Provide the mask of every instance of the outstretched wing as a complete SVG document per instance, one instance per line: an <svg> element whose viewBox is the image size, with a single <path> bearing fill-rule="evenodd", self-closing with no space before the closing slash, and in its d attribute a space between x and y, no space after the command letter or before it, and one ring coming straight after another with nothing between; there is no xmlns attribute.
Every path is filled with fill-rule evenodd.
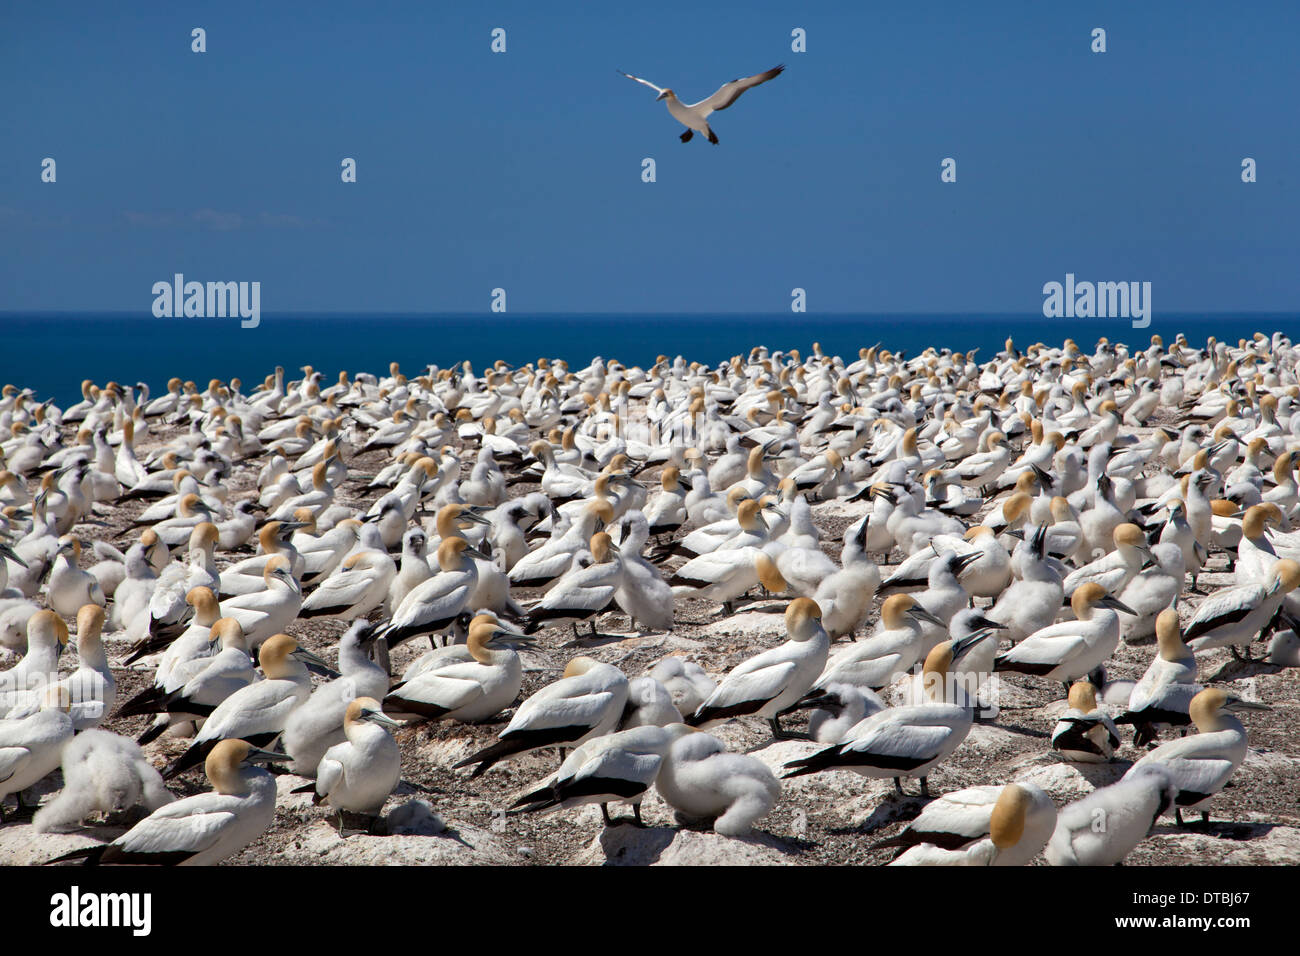
<svg viewBox="0 0 1300 956"><path fill-rule="evenodd" d="M664 89L659 87L652 83L646 80L621 71L617 71L622 75L654 90L658 93L663 93Z"/></svg>
<svg viewBox="0 0 1300 956"><path fill-rule="evenodd" d="M710 97L698 103L688 105L690 109L703 108L705 114L726 109L744 92L777 76L785 69L783 64L772 69L746 78L736 79L725 84Z"/></svg>

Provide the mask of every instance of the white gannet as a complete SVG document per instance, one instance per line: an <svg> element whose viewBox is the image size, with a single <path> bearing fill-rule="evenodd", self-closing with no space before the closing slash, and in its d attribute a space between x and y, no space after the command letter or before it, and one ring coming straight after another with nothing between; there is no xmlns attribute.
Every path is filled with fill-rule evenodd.
<svg viewBox="0 0 1300 956"><path fill-rule="evenodd" d="M339 829L344 832L345 813L375 818L400 780L401 759L399 747L387 728L400 726L385 715L378 701L364 695L348 703L343 722L345 740L330 747L322 756L315 771L314 804L327 803L339 812Z"/></svg>
<svg viewBox="0 0 1300 956"><path fill-rule="evenodd" d="M1051 740L1052 748L1071 761L1093 763L1110 761L1120 743L1118 732L1110 717L1098 708L1096 688L1088 680L1080 680L1071 685L1068 696L1068 709L1054 727Z"/></svg>
<svg viewBox="0 0 1300 956"><path fill-rule="evenodd" d="M1101 585L1090 582L1079 586L1070 602L1077 620L1063 622L1040 629L995 659L995 670L1030 674L1064 682L1068 696L1068 683L1089 673L1092 669L1108 660L1119 646L1119 620L1117 612L1132 613L1128 607L1104 591Z"/></svg>
<svg viewBox="0 0 1300 956"><path fill-rule="evenodd" d="M924 654L924 624L945 628L944 624L921 605L914 594L895 594L885 599L881 606L880 621L876 631L864 640L852 643L831 658L810 689L819 693L833 683L845 683L875 691L887 686L899 676L911 670Z"/></svg>
<svg viewBox="0 0 1300 956"><path fill-rule="evenodd" d="M1133 688L1124 712L1116 720L1116 724L1129 724L1135 727L1134 747L1142 747L1155 740L1161 728L1169 726L1184 728L1190 723L1189 702L1203 689L1197 682L1197 664L1194 652L1183 642L1178 613L1173 607L1160 612L1156 622L1157 654L1142 677Z"/></svg>
<svg viewBox="0 0 1300 956"><path fill-rule="evenodd" d="M264 678L237 690L218 705L208 717L188 750L169 764L164 773L164 779L171 779L202 762L222 739L243 739L255 744L268 745L280 735L290 715L311 693L311 677L303 661L310 661L324 667L324 662L304 648L287 634L276 634L261 646L260 661Z"/></svg>
<svg viewBox="0 0 1300 956"><path fill-rule="evenodd" d="M669 113L688 129L679 137L683 143L688 142L696 131L703 133L711 143L717 144L718 140L707 121L711 113L728 108L744 92L777 76L785 69L783 64L754 76L736 79L724 84L712 95L706 99L693 104L683 104L671 88L661 88L641 78L619 71L623 75L654 90L659 94L655 100L666 100Z"/></svg>
<svg viewBox="0 0 1300 956"><path fill-rule="evenodd" d="M471 546L463 537L449 537L442 541L437 550L438 573L411 590L395 610L391 619L378 627L378 636L386 639L390 648L414 636L439 632L446 628L466 609L479 578L475 558L490 560L484 553Z"/></svg>
<svg viewBox="0 0 1300 956"><path fill-rule="evenodd" d="M581 744L565 759L556 775L541 786L519 797L511 806L509 813L529 813L564 809L599 802L606 825L611 826L626 821L610 818L607 804L617 801L630 803L633 808L635 823L641 827L640 803L660 772L664 759L674 741L693 732L691 728L679 722L666 727L644 726L604 735Z"/></svg>
<svg viewBox="0 0 1300 956"><path fill-rule="evenodd" d="M1147 836L1155 822L1174 801L1177 791L1168 770L1158 763L1133 767L1119 782L1097 790L1059 810L1055 829L1044 851L1045 860L1053 866L1101 866L1118 864Z"/></svg>
<svg viewBox="0 0 1300 956"><path fill-rule="evenodd" d="M711 820L714 832L726 836L747 836L756 822L771 812L781 793L781 784L767 766L754 757L727 752L723 742L710 734L701 732L679 736L672 744L659 771L655 784L656 792L683 818L690 820Z"/></svg>
<svg viewBox="0 0 1300 956"><path fill-rule="evenodd" d="M972 725L973 713L965 703L949 703L953 689L948 686L948 675L954 661L990 634L986 630L961 640L942 642L931 651L924 664L922 689L928 700L924 703L887 708L867 717L848 731L842 742L785 765L784 778L837 769L851 770L864 776L880 778L893 778L896 790L902 794L901 776L920 777L922 795L928 795L928 774L964 741Z"/></svg>
<svg viewBox="0 0 1300 956"><path fill-rule="evenodd" d="M106 814L123 811L138 805L152 811L176 799L165 787L161 775L146 759L139 746L127 738L106 731L94 729L81 732L65 745L62 756L63 789L34 815L33 826L37 832L49 832L76 826L94 812Z"/></svg>
<svg viewBox="0 0 1300 956"><path fill-rule="evenodd" d="M544 687L522 703L495 743L454 764L454 770L477 763L471 776L479 776L500 760L545 747L571 747L611 732L621 717L627 700L628 684L626 677L617 667L585 657L576 657L568 663L561 679Z"/></svg>
<svg viewBox="0 0 1300 956"><path fill-rule="evenodd" d="M472 618L466 643L432 650L416 660L382 700L386 713L408 719L440 720L447 719L468 723L485 722L513 703L522 686L523 666L511 644L530 643L535 639L502 626L494 615L484 614Z"/></svg>
<svg viewBox="0 0 1300 956"><path fill-rule="evenodd" d="M971 787L943 795L926 805L918 816L897 837L877 843L876 847L901 847L905 849L889 864L899 866L964 865L1021 866L1033 860L1048 842L1056 825L1057 813L1051 799L1034 784L1013 782L1003 786L991 785Z"/></svg>
<svg viewBox="0 0 1300 956"><path fill-rule="evenodd" d="M1249 645L1269 622L1285 599L1300 583L1300 563L1283 558L1275 564L1269 577L1265 582L1228 588L1213 593L1200 604L1185 629L1184 640L1197 653L1228 645L1234 657L1239 658L1238 646L1244 646L1249 656Z"/></svg>
<svg viewBox="0 0 1300 956"><path fill-rule="evenodd" d="M789 638L786 643L748 659L733 669L704 703L686 719L691 726L707 728L735 717L750 716L767 719L775 738L784 740L788 735L779 725L779 715L802 698L814 684L825 665L829 647L829 639L821 624L821 610L810 598L796 598L785 610L785 622Z"/></svg>
<svg viewBox="0 0 1300 956"><path fill-rule="evenodd" d="M11 793L15 795L19 813L26 809L22 799L22 791L38 782L59 767L63 751L67 743L73 739L74 727L69 711L70 699L65 689L50 686L41 693L41 708L29 715L18 719L0 720L0 822L3 822L3 801Z"/></svg>
<svg viewBox="0 0 1300 956"><path fill-rule="evenodd" d="M1198 693L1189 704L1190 716L1197 729L1197 734L1165 743L1143 756L1126 774L1126 779L1147 765L1158 764L1168 771L1177 791L1174 807L1177 821L1182 826L1182 810L1200 811L1203 822L1208 823L1210 802L1228 782L1247 754L1246 730L1232 712L1245 709L1269 710L1268 705L1239 698L1218 687L1210 687Z"/></svg>
<svg viewBox="0 0 1300 956"><path fill-rule="evenodd" d="M382 698L389 688L388 671L370 658L375 635L375 627L362 618L354 622L338 641L338 678L317 686L308 699L290 713L284 725L280 748L293 759L288 769L303 776L312 776L327 749L346 740L345 716L349 705L356 698Z"/></svg>
<svg viewBox="0 0 1300 956"><path fill-rule="evenodd" d="M274 821L276 790L275 777L254 764L282 757L256 748L241 739L221 740L206 757L205 772L214 790L167 803L111 843L78 850L46 862L51 863L79 860L85 865L212 865L228 858L261 836Z"/></svg>

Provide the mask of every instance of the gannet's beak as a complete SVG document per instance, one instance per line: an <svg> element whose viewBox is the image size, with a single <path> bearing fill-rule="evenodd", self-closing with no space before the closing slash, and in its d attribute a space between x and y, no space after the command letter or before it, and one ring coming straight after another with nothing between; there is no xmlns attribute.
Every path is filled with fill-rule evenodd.
<svg viewBox="0 0 1300 956"><path fill-rule="evenodd" d="M1102 597L1098 602L1098 604L1132 616L1137 616L1137 613L1128 606L1113 596L1108 594Z"/></svg>
<svg viewBox="0 0 1300 956"><path fill-rule="evenodd" d="M918 620L930 623L941 628L947 627L944 623L925 608L918 604L908 609L907 613Z"/></svg>
<svg viewBox="0 0 1300 956"><path fill-rule="evenodd" d="M7 544L0 542L0 556L13 561L24 568L28 567L25 561Z"/></svg>
<svg viewBox="0 0 1300 956"><path fill-rule="evenodd" d="M477 547L470 546L463 549L462 554L468 555L474 557L487 561L493 560L491 556L480 551Z"/></svg>
<svg viewBox="0 0 1300 956"><path fill-rule="evenodd" d="M392 719L380 711L366 711L363 715L362 719L389 727L396 728L400 728L403 724Z"/></svg>
<svg viewBox="0 0 1300 956"><path fill-rule="evenodd" d="M306 664L313 664L319 667L330 669L328 664L321 658L309 650L300 646L293 651L289 656L301 661Z"/></svg>
<svg viewBox="0 0 1300 956"><path fill-rule="evenodd" d="M527 635L520 632L500 627L493 631L491 643L507 646L515 644L533 644L537 639L535 635Z"/></svg>
<svg viewBox="0 0 1300 956"><path fill-rule="evenodd" d="M1239 710L1243 709L1269 711L1274 708L1261 702L1251 701L1233 697L1228 699L1224 705L1224 709L1231 710Z"/></svg>
<svg viewBox="0 0 1300 956"><path fill-rule="evenodd" d="M976 644L993 635L994 633L993 629L986 628L975 632L965 637L952 642L951 649L954 661L957 659Z"/></svg>
<svg viewBox="0 0 1300 956"><path fill-rule="evenodd" d="M278 761L290 761L292 758L288 755L265 750L258 748L251 748L244 759L243 763L270 763Z"/></svg>

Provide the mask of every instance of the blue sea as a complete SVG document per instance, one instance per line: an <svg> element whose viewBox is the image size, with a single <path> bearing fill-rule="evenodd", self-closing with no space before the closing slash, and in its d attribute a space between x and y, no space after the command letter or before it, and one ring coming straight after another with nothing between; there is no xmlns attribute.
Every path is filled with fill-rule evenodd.
<svg viewBox="0 0 1300 956"><path fill-rule="evenodd" d="M241 377L246 394L282 364L290 381L308 363L325 374L325 384L333 384L339 371L385 373L393 360L411 377L433 364L443 368L468 359L478 370L500 358L515 366L544 357L566 359L574 369L596 356L648 367L660 353L715 364L758 345L808 354L816 341L825 352L855 359L859 349L877 343L912 356L930 345L958 350L982 349L978 359L991 358L1010 336L1022 348L1037 341L1059 346L1068 335L1089 352L1101 336L1137 347L1148 346L1151 334L1162 334L1167 345L1181 331L1193 346L1202 346L1209 335L1232 343L1255 332L1300 334L1300 312L1239 315L1165 315L1139 331L1122 319L1046 319L1041 316L996 314L821 315L788 313L771 315L485 314L263 314L258 328L242 329L238 319L157 318L130 313L0 313L0 382L33 389L41 400L52 398L63 406L80 400L80 381L147 383L156 397L172 375L197 382L203 389L211 378Z"/></svg>

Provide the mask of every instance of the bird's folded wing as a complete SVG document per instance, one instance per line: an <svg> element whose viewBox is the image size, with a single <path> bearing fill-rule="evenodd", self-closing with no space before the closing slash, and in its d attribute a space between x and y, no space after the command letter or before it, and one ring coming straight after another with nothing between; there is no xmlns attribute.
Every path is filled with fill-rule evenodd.
<svg viewBox="0 0 1300 956"><path fill-rule="evenodd" d="M238 816L230 810L217 808L195 812L192 808L179 807L186 800L164 806L114 842L121 850L134 854L165 854L183 852L196 854L212 846L226 829L238 821Z"/></svg>
<svg viewBox="0 0 1300 956"><path fill-rule="evenodd" d="M0 783L12 777L30 756L30 751L26 747L16 746L0 747Z"/></svg>
<svg viewBox="0 0 1300 956"><path fill-rule="evenodd" d="M483 693L482 685L475 680L450 676L444 673L433 672L420 675L412 680L407 682L398 690L394 692L394 696L403 700L424 702L434 704L449 711L456 710L469 704L481 697Z"/></svg>
<svg viewBox="0 0 1300 956"><path fill-rule="evenodd" d="M615 747L603 750L591 759L584 762L572 776L571 780L588 779L612 779L632 781L648 786L652 784L657 776L663 759L660 755L653 753L638 753Z"/></svg>
<svg viewBox="0 0 1300 956"><path fill-rule="evenodd" d="M584 726L595 726L613 702L614 696L610 691L596 693L567 698L546 700L545 705L526 709L522 706L502 736L514 731L547 729Z"/></svg>
<svg viewBox="0 0 1300 956"><path fill-rule="evenodd" d="M779 696L798 667L794 661L785 661L740 674L734 673L726 678L701 709L722 709L748 701L765 701Z"/></svg>
<svg viewBox="0 0 1300 956"><path fill-rule="evenodd" d="M1031 636L1003 655L1005 660L1023 663L1047 664L1066 661L1085 649L1087 642L1083 635L1059 635L1049 636L1040 634Z"/></svg>
<svg viewBox="0 0 1300 956"><path fill-rule="evenodd" d="M888 721L878 723L864 735L850 740L843 744L844 751L866 752L883 755L921 758L937 753L952 733L952 728L945 725L920 725Z"/></svg>
<svg viewBox="0 0 1300 956"><path fill-rule="evenodd" d="M332 758L328 751L322 758L317 768L316 785L316 793L322 797L331 794L343 778L343 767L340 762Z"/></svg>

